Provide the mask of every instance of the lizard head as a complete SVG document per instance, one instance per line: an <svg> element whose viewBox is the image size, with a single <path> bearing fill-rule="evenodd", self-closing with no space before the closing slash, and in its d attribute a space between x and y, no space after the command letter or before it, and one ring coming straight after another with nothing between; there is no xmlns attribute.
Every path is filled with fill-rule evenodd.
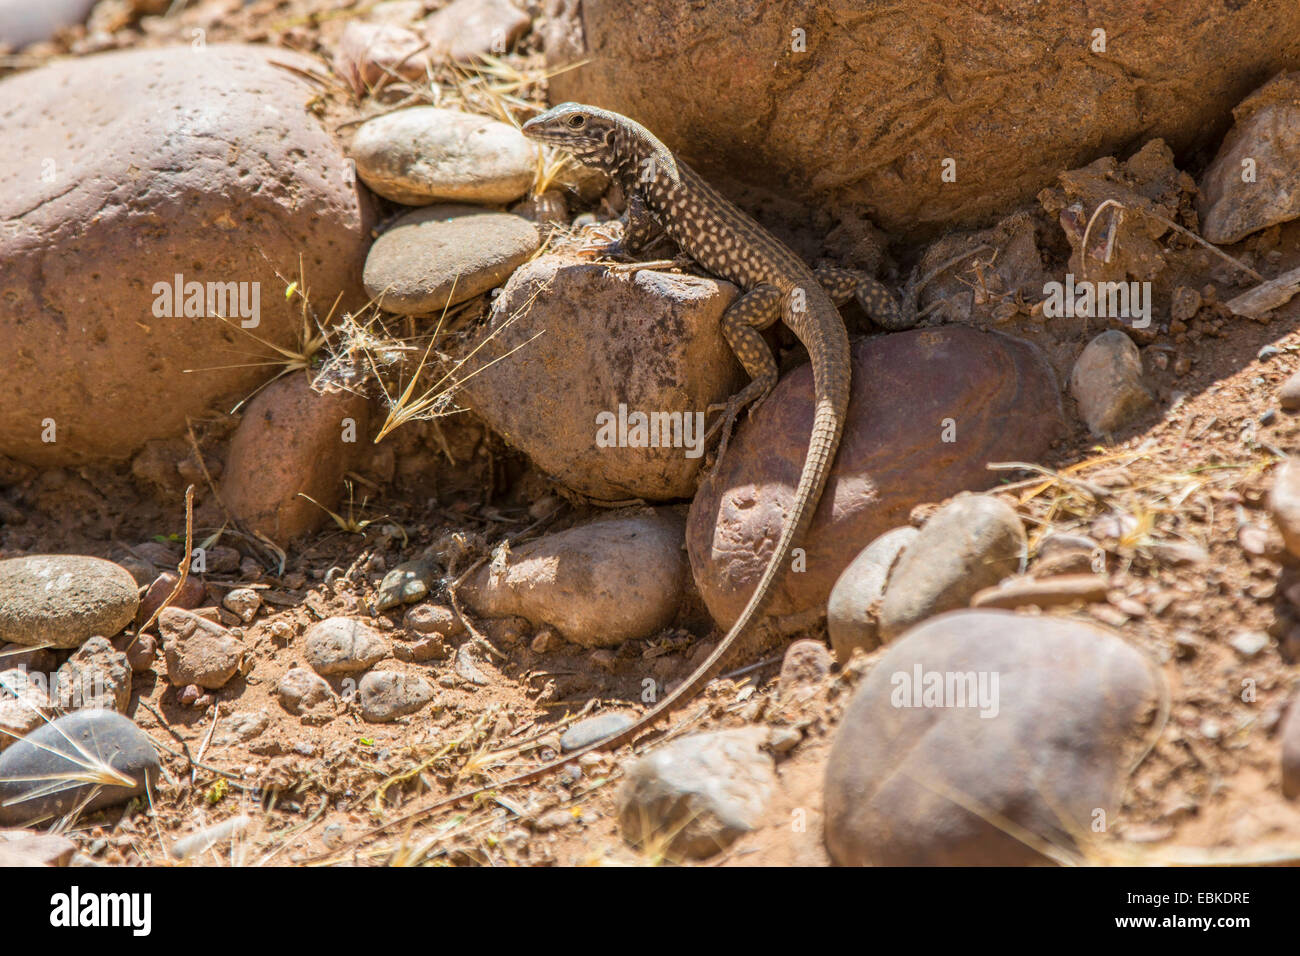
<svg viewBox="0 0 1300 956"><path fill-rule="evenodd" d="M642 126L619 114L582 104L569 102L555 106L524 123L521 129L527 138L570 152L584 165L600 169L612 175L626 172L644 164L647 157L653 158L654 166L676 182L678 173L675 161L665 146Z"/></svg>

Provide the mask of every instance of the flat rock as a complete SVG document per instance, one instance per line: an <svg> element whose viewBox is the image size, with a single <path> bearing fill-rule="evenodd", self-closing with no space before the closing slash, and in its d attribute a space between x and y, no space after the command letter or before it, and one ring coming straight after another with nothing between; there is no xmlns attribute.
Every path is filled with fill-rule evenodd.
<svg viewBox="0 0 1300 956"><path fill-rule="evenodd" d="M238 711L223 719L213 736L213 743L218 746L228 746L247 742L256 738L266 731L270 722L268 714L263 710L254 711Z"/></svg>
<svg viewBox="0 0 1300 956"><path fill-rule="evenodd" d="M0 826L21 826L57 818L80 806L82 815L127 802L155 783L159 770L158 756L149 737L127 718L109 710L82 710L63 717L35 731L0 754ZM69 782L84 781L93 772L97 778L92 782L82 782L51 792L50 781L66 776Z"/></svg>
<svg viewBox="0 0 1300 956"><path fill-rule="evenodd" d="M341 291L348 302L361 300L361 268L370 240L371 201L358 186L336 141L305 105L319 90L300 74L319 71L319 60L268 46L207 44L198 69L195 50L187 43L63 59L0 79L0 135L7 144L0 166L0 337L12 358L0 380L0 452L38 465L128 459L149 440L183 436L187 419L203 418L215 402L240 399L266 380L278 355L247 336L249 332L282 347L293 347L301 324L301 302L285 296L280 274L298 280L301 262L316 310L323 314ZM45 171L34 175L27 158L41 156Z"/></svg>
<svg viewBox="0 0 1300 956"><path fill-rule="evenodd" d="M206 689L214 690L223 687L238 671L247 647L225 628L192 612L168 607L159 618L159 628L163 641L164 656L168 679L173 686L182 687L193 684Z"/></svg>
<svg viewBox="0 0 1300 956"><path fill-rule="evenodd" d="M690 578L682 550L683 521L672 509L645 510L640 513L604 519L546 536L512 549L505 561L486 564L463 584L460 596L476 614L489 617L520 616L537 625L550 625L571 642L587 647L611 647L633 639L647 637L668 626L676 616Z"/></svg>
<svg viewBox="0 0 1300 956"><path fill-rule="evenodd" d="M391 654L391 647L388 640L372 627L361 621L344 617L332 617L314 624L307 630L305 638L305 654L307 661L317 673L328 676L363 671Z"/></svg>
<svg viewBox="0 0 1300 956"><path fill-rule="evenodd" d="M359 681L358 690L362 715L365 720L380 723L390 722L421 709L433 699L435 691L432 685L422 677L398 672L370 671Z"/></svg>
<svg viewBox="0 0 1300 956"><path fill-rule="evenodd" d="M429 106L417 106L369 119L358 128L349 151L362 181L379 195L405 205L422 206L437 202L501 205L518 199L531 187L536 171L536 148L516 127L481 115Z"/></svg>
<svg viewBox="0 0 1300 956"><path fill-rule="evenodd" d="M879 607L891 572L903 550L917 537L918 528L903 526L885 533L874 540L846 567L837 580L830 594L827 610L828 635L837 660L842 664L847 662L856 648L868 653L879 645Z"/></svg>
<svg viewBox="0 0 1300 956"><path fill-rule="evenodd" d="M118 565L98 558L73 555L30 555L0 561L0 640L25 645L47 644L59 648L77 647L92 635L112 636L132 621L139 603L137 587L130 573Z"/></svg>
<svg viewBox="0 0 1300 956"><path fill-rule="evenodd" d="M294 373L267 386L248 405L232 439L220 485L223 503L251 530L258 531L277 542L287 543L304 535L330 520L324 508L338 509L345 472L356 463L361 443L365 442L369 408L365 399L344 389L314 390L306 374Z"/></svg>
<svg viewBox="0 0 1300 956"><path fill-rule="evenodd" d="M494 335L465 366L478 370L460 393L465 404L557 481L588 496L611 502L635 497L656 502L693 496L704 459L702 439L705 408L739 390L745 379L722 334L719 320L736 295L735 286L711 279L646 271L612 274L604 267L547 254L517 269L497 299L485 327L463 351Z"/></svg>
<svg viewBox="0 0 1300 956"><path fill-rule="evenodd" d="M1017 338L963 327L941 327L882 336L854 343L851 400L843 438L825 491L802 543L805 570L780 577L766 613L774 630L788 634L816 623L824 613L834 583L863 546L890 529L908 524L910 511L918 504L943 500L963 490L989 488L999 480L987 462L1038 459L1064 430L1056 380L1041 352ZM753 417L741 423L720 466L705 478L690 508L686 541L696 584L714 620L725 627L735 621L761 575L789 510L807 450L813 415L811 368L806 364L785 375Z"/></svg>
<svg viewBox="0 0 1300 956"><path fill-rule="evenodd" d="M1067 852L1078 852L1074 834L1091 832L1099 810L1108 826L1118 818L1128 773L1150 739L1164 683L1154 665L1108 630L1064 618L1027 616L1005 611L964 609L926 621L890 648L854 692L825 765L825 842L833 860L840 865L1021 865L1045 863L1037 841ZM1024 843L992 820L1006 820L1034 836Z"/></svg>
<svg viewBox="0 0 1300 956"><path fill-rule="evenodd" d="M335 699L335 694L326 680L307 668L295 667L287 671L277 683L276 692L283 707L292 714L332 712Z"/></svg>
<svg viewBox="0 0 1300 956"><path fill-rule="evenodd" d="M1288 458L1273 471L1273 480L1268 499L1269 511L1283 539L1287 551L1293 556L1300 557L1300 463L1294 458Z"/></svg>
<svg viewBox="0 0 1300 956"><path fill-rule="evenodd" d="M113 647L104 637L91 637L55 673L55 687L51 698L63 712L90 708L102 708L125 712L130 701L133 671L126 655Z"/></svg>
<svg viewBox="0 0 1300 956"><path fill-rule="evenodd" d="M1152 398L1142 381L1142 364L1138 348L1126 333L1113 329L1099 334L1086 346L1073 367L1070 382L1071 393L1077 401L1082 418L1094 435L1108 435L1120 429L1151 404Z"/></svg>
<svg viewBox="0 0 1300 956"><path fill-rule="evenodd" d="M671 858L702 859L724 849L740 837L758 828L777 786L771 758L759 749L767 735L761 727L688 735L657 748L625 768L625 779L616 797L620 825L624 838L636 847L663 841L662 851Z"/></svg>
<svg viewBox="0 0 1300 956"><path fill-rule="evenodd" d="M1300 216L1300 87L1300 73L1278 74L1233 108L1234 125L1222 142L1214 161L1201 177L1198 207L1204 239L1217 244L1233 243L1254 232Z"/></svg>
<svg viewBox="0 0 1300 956"><path fill-rule="evenodd" d="M574 751L623 731L635 721L635 715L623 712L612 711L599 714L575 723L562 734L560 740L561 751L566 753Z"/></svg>
<svg viewBox="0 0 1300 956"><path fill-rule="evenodd" d="M1044 578L1015 578L977 592L970 601L971 607L999 608L1010 609L1023 606L1036 606L1042 608L1064 605L1102 601L1106 599L1109 583L1104 575L1087 573L1054 575Z"/></svg>
<svg viewBox="0 0 1300 956"><path fill-rule="evenodd" d="M504 282L541 245L537 226L522 217L466 205L439 204L400 216L373 244L365 264L364 281L367 293L387 310L406 315L419 315L438 311L481 294Z"/></svg>

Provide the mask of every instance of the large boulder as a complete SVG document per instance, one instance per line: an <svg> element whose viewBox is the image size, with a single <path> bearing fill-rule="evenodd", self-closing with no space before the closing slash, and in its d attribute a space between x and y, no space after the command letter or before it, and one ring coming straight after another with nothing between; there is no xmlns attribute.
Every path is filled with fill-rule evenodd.
<svg viewBox="0 0 1300 956"><path fill-rule="evenodd" d="M987 463L1039 458L1064 428L1057 383L1042 353L1021 339L962 327L945 327L876 337L854 343L851 400L842 442L811 527L798 544L806 553L806 566L782 576L768 610L781 631L799 630L823 615L835 580L863 547L884 532L907 523L912 507L996 484L1001 474L987 469ZM721 465L704 479L688 516L687 547L697 586L715 621L728 627L737 617L761 575L788 514L807 450L813 415L811 367L805 364L784 377L759 409L739 426Z"/></svg>
<svg viewBox="0 0 1300 956"><path fill-rule="evenodd" d="M1110 631L1079 621L987 610L964 610L941 615L910 631L879 660L855 692L836 735L825 769L825 841L834 861L843 865L1033 865L1080 851L1081 836L1105 831L1118 817L1125 779L1151 742L1167 690L1156 666Z"/></svg>
<svg viewBox="0 0 1300 956"><path fill-rule="evenodd" d="M1059 173L1151 137L1163 137L1179 152L1211 142L1224 130L1231 107L1263 77L1300 62L1300 7L1288 0L1229 3L1213 0L1137 4L1122 0L1080 4L1009 0L995 4L831 3L800 0L722 0L699 6L671 0L547 0L546 54L551 68L582 64L550 78L551 99L583 101L624 113L641 122L710 178L765 187L799 201L790 218L804 215L802 204L865 208L884 228L917 236L984 220L1033 196ZM952 160L954 177L945 177L945 160Z"/></svg>
<svg viewBox="0 0 1300 956"><path fill-rule="evenodd" d="M282 278L298 280L300 263L321 318L340 291L358 300L371 213L337 144L304 106L317 91L297 70L315 70L316 61L284 51L246 46L211 46L201 50L185 47L117 52L63 61L0 81L0 278L0 336L8 356L0 383L0 452L34 464L60 464L127 457L148 440L176 435L218 399L243 396L267 378L276 353L250 336L292 347L301 321L299 300L286 300Z"/></svg>

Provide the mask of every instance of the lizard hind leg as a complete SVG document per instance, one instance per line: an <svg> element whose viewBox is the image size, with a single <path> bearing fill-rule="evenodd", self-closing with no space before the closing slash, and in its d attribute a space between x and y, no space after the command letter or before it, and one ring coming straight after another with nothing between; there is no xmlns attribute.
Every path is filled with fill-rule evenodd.
<svg viewBox="0 0 1300 956"><path fill-rule="evenodd" d="M826 266L816 269L816 278L837 306L841 306L855 298L869 318L887 330L894 331L910 328L916 323L917 318L914 307L909 311L907 303L900 304L883 283L861 271Z"/></svg>
<svg viewBox="0 0 1300 956"><path fill-rule="evenodd" d="M733 302L722 316L721 327L728 344L751 380L741 391L733 395L724 403L709 405L708 412L724 412L706 432L706 442L711 442L716 434L722 433L716 460L719 464L724 456L735 420L740 411L748 407L751 416L775 385L778 378L778 369L770 348L760 332L780 319L782 294L778 288L768 285L758 285Z"/></svg>

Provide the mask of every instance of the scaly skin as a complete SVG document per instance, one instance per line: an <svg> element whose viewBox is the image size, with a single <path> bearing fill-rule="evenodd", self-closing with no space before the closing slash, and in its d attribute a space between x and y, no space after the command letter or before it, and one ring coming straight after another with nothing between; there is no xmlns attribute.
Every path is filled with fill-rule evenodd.
<svg viewBox="0 0 1300 956"><path fill-rule="evenodd" d="M687 680L628 728L535 769L497 783L456 794L418 812L422 816L475 795L535 781L592 751L613 749L633 739L698 692L711 680L735 643L763 611L796 543L812 519L839 444L848 404L851 366L847 333L836 306L815 275L797 255L700 178L642 126L615 113L570 103L554 107L523 125L525 136L572 152L580 162L607 171L622 187L630 202L624 245L632 249L644 243L658 225L705 269L740 286L744 291L722 318L723 333L752 381L727 403L721 424L725 438L738 411L764 398L777 381L777 365L760 331L781 318L807 348L814 374L815 412L809 447L792 507L765 569L744 610L717 647ZM903 327L911 321L879 284L843 270L830 270L823 278L840 301L855 294L877 321L888 327Z"/></svg>

